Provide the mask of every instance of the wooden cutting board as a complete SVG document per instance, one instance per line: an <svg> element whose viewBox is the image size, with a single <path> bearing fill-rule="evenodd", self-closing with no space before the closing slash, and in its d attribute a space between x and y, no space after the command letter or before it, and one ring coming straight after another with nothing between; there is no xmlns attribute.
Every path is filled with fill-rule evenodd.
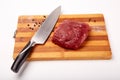
<svg viewBox="0 0 120 80"><path fill-rule="evenodd" d="M71 15L61 15L55 27L55 28L64 20L74 20L84 22L89 24L91 28L91 31L89 33L88 39L83 43L80 49L76 50L71 50L62 48L57 45L56 45L53 43L52 43L51 39L54 32L54 29L50 36L46 43L43 45L36 45L32 51L31 55L28 58L28 60L77 60L82 59L86 60L91 59L89 60L98 59L111 59L111 51L110 46L106 29L106 27L103 14L77 14L73 15L75 14ZM16 29L15 39L15 43L13 56L14 60L18 54L31 38L36 31L45 19L48 16L44 15L22 15L24 16L19 16L18 20L17 31Z"/></svg>

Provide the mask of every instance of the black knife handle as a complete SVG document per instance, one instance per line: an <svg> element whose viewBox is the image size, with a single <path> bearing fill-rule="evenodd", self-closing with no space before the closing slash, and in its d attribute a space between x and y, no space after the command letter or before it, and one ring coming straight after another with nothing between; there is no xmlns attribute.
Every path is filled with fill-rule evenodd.
<svg viewBox="0 0 120 80"><path fill-rule="evenodd" d="M16 73L17 73L22 65L26 60L30 53L33 47L32 47L34 43L34 42L29 41L27 44L19 54L16 58L11 67L11 70Z"/></svg>

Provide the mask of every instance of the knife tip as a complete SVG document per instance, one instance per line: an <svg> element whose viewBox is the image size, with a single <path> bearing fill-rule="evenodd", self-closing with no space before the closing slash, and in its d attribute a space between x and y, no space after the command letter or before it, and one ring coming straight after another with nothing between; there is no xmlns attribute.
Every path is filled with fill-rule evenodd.
<svg viewBox="0 0 120 80"><path fill-rule="evenodd" d="M58 10L58 8L61 9L61 5L60 4L57 8Z"/></svg>

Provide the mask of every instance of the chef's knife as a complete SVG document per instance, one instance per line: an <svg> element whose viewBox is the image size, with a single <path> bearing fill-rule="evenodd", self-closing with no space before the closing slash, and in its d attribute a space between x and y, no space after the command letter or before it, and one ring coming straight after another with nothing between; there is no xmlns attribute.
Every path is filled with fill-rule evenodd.
<svg viewBox="0 0 120 80"><path fill-rule="evenodd" d="M35 44L44 44L48 38L56 23L59 17L61 10L61 6L60 6L56 8L46 19L41 26L33 36L31 39L19 54L16 58L12 65L11 70L16 73L17 73L22 65L25 61L29 55L34 45L35 47Z"/></svg>

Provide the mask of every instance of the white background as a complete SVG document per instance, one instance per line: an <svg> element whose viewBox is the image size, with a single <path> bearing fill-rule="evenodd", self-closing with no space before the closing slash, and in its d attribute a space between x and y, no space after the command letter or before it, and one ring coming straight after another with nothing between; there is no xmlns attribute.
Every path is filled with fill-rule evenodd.
<svg viewBox="0 0 120 80"><path fill-rule="evenodd" d="M120 1L118 0L68 0L18 0L0 0L0 80L120 80L120 30ZM102 13L104 14L107 30L109 37L110 43L112 50L112 59L110 60L78 60L72 61L74 60L64 61L36 61L26 62L26 63L23 67L20 72L16 74L11 71L10 68L13 62L13 58L12 58L14 46L14 42L13 35L17 27L17 22L19 14L20 15L38 15L45 14L47 15L54 9L61 4L62 8L62 14L79 14L98 13Z"/></svg>

